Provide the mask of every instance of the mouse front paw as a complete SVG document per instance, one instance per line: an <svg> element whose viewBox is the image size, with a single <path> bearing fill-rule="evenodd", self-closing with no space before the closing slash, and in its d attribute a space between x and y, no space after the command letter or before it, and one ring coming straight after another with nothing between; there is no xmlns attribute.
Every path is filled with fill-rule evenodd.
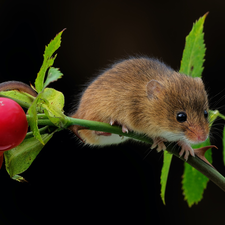
<svg viewBox="0 0 225 225"><path fill-rule="evenodd" d="M177 143L181 148L181 150L179 154L181 156L185 153L184 158L187 162L189 155L190 153L193 157L195 156L193 148L190 146L190 144L184 141L178 141Z"/></svg>
<svg viewBox="0 0 225 225"><path fill-rule="evenodd" d="M151 147L151 149L153 149L157 147L156 151L157 150L159 152L163 150L166 150L166 147L164 143L164 142L168 141L166 139L159 137L153 139L153 143Z"/></svg>

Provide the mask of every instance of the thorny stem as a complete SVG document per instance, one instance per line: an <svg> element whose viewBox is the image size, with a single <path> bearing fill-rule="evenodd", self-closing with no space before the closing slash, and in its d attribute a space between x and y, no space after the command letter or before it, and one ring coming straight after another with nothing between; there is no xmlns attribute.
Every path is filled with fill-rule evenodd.
<svg viewBox="0 0 225 225"><path fill-rule="evenodd" d="M179 157L180 147L171 145L167 145L167 151L171 153L185 162L186 162L203 174L207 177L219 187L224 191L225 191L225 177L224 177L215 169L202 160L197 156L194 157L190 155L187 161L185 160L183 156ZM104 123L85 120L78 119L67 117L69 121L68 125L70 126L74 124L82 126L88 127L92 130L101 131L112 133L129 137L145 142L149 144L153 144L152 140L145 136L136 134L131 132L127 133L123 133L121 129L121 127L113 126Z"/></svg>
<svg viewBox="0 0 225 225"><path fill-rule="evenodd" d="M132 133L134 132L124 133L123 134L121 127L116 126L112 126L109 124L104 123L100 122L86 120L73 118L69 117L66 117L66 123L65 129L73 125L78 125L86 127L91 130L102 131L117 134L123 136L129 137L146 143L148 144L152 144L153 143L151 139L143 135ZM189 164L207 177L219 187L224 191L225 191L225 177L222 176L218 171L196 156L194 157L190 155L187 162ZM167 145L167 151L171 153L182 160L186 162L185 158L179 156L180 148L177 146ZM38 114L38 123L39 125L43 125L56 126L43 114ZM29 115L26 116L29 117Z"/></svg>

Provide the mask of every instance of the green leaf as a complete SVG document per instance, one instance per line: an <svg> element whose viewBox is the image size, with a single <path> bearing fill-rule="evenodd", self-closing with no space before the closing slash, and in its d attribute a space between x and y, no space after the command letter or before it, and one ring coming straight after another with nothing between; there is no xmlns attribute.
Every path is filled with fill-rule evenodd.
<svg viewBox="0 0 225 225"><path fill-rule="evenodd" d="M181 63L180 72L189 75L193 77L201 77L203 69L204 58L206 49L205 47L204 40L203 26L207 13L194 23L192 30L186 38L185 49L184 49ZM185 167L184 174L182 182L185 199L187 200L189 206L191 206L195 203L198 203L202 199L203 193L209 179L185 162ZM211 150L208 150L205 155L209 162L212 162L211 155ZM209 140L206 141L195 147L195 148L199 148L210 144ZM210 113L210 117L213 121L217 117L212 110Z"/></svg>
<svg viewBox="0 0 225 225"><path fill-rule="evenodd" d="M32 137L28 139L26 139L18 146L8 151L4 151L5 163L6 169L10 176L11 177L13 177L17 180L21 178L17 176L15 177L15 175L19 174L27 170L30 166L36 157L44 146L44 145L39 142L36 138ZM50 140L54 133L54 132L50 134L43 134L42 137L43 141L45 144Z"/></svg>
<svg viewBox="0 0 225 225"><path fill-rule="evenodd" d="M41 136L39 131L38 128L38 123L37 108L37 104L39 100L40 96L38 94L38 96L34 101L30 107L27 112L30 117L28 117L28 122L30 126L31 130L33 133L34 137L38 140L44 145L44 143Z"/></svg>
<svg viewBox="0 0 225 225"><path fill-rule="evenodd" d="M54 52L60 47L61 43L61 36L63 32L65 29L58 34L56 36L49 44L50 45L46 46L44 54L44 58L43 63L35 81L35 87L38 93L39 93L43 90L44 86L44 80L47 69L52 66L57 55L53 56Z"/></svg>
<svg viewBox="0 0 225 225"><path fill-rule="evenodd" d="M201 76L203 69L204 58L206 49L205 46L204 42L204 38L203 27L205 19L207 15L207 13L197 21L194 24L192 29L188 36L186 38L185 49L184 49L181 63L180 72L193 77L201 77Z"/></svg>
<svg viewBox="0 0 225 225"><path fill-rule="evenodd" d="M61 92L54 90L56 89L49 88L45 88L44 90L38 97L42 99L42 103L41 107L45 109L44 111L45 113L48 117L50 121L58 127L60 128L64 128L67 122L65 115L63 114L64 100L64 96Z"/></svg>
<svg viewBox="0 0 225 225"><path fill-rule="evenodd" d="M165 204L165 194L167 181L169 172L170 166L172 160L172 156L174 156L166 151L164 151L164 156L163 165L161 173L161 197L164 204Z"/></svg>
<svg viewBox="0 0 225 225"><path fill-rule="evenodd" d="M0 96L2 97L6 97L12 99L22 106L22 107L27 108L29 108L32 103L33 102L35 98L32 96L24 92L16 91L18 90L15 90L11 91L4 91L0 92Z"/></svg>
<svg viewBox="0 0 225 225"><path fill-rule="evenodd" d="M46 80L44 84L44 88L50 84L50 83L55 81L61 78L63 74L60 72L58 68L51 67L48 72L48 74Z"/></svg>
<svg viewBox="0 0 225 225"><path fill-rule="evenodd" d="M211 127L213 123L217 118L218 116L222 116L221 115L218 110L209 110L209 119L210 125Z"/></svg>
<svg viewBox="0 0 225 225"><path fill-rule="evenodd" d="M185 163L185 167L184 172L182 183L182 187L185 200L187 200L188 205L190 208L193 204L197 204L203 198L203 194L209 180L207 177L191 166L189 164ZM206 141L197 145L194 145L191 147L195 148L199 148L210 145L210 142L208 138ZM212 153L210 148L205 154L206 159L211 163L212 163Z"/></svg>
<svg viewBox="0 0 225 225"><path fill-rule="evenodd" d="M65 119L65 115L63 114L64 100L64 96L62 93L51 88L45 88L37 97L28 110L28 113L29 117L27 117L31 130L33 133L34 137L38 140L43 144L45 144L44 143L41 137L38 126L38 116L37 111L42 112L43 110L48 117L51 122L56 126L60 128L64 128L66 126L67 120Z"/></svg>

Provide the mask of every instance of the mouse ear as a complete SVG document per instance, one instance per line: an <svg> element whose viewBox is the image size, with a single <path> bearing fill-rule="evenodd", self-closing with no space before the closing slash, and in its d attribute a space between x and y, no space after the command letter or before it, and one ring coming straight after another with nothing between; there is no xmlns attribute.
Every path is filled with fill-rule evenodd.
<svg viewBox="0 0 225 225"><path fill-rule="evenodd" d="M152 98L157 96L164 88L164 87L161 83L156 80L152 80L148 82L146 87L146 91L149 98Z"/></svg>

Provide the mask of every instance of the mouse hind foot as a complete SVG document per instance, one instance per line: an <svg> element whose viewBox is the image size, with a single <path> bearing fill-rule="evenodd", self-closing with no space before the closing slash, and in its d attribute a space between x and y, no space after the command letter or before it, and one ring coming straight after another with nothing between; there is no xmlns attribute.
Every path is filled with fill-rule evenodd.
<svg viewBox="0 0 225 225"><path fill-rule="evenodd" d="M166 139L159 137L155 137L157 138L153 138L153 143L151 147L151 149L153 149L157 147L156 151L157 150L159 152L163 150L163 151L166 150L166 147L164 143L164 142L168 141Z"/></svg>

